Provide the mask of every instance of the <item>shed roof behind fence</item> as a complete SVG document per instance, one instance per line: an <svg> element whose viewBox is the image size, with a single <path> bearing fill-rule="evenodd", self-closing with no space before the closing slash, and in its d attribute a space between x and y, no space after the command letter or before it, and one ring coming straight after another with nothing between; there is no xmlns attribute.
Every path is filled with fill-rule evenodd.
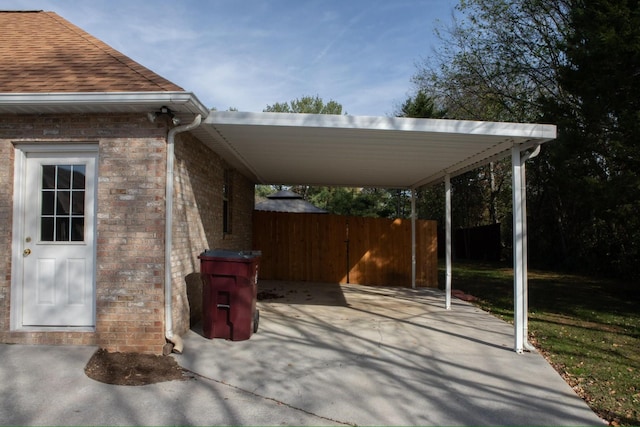
<svg viewBox="0 0 640 427"><path fill-rule="evenodd" d="M267 199L256 204L254 209L260 211L284 212L295 213L328 213L328 212L304 200L302 196L294 192L287 190L282 190L268 196Z"/></svg>

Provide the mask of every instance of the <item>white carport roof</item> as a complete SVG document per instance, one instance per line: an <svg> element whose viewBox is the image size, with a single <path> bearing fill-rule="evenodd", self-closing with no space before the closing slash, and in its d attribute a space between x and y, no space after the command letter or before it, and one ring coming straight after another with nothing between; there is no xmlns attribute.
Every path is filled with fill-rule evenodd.
<svg viewBox="0 0 640 427"><path fill-rule="evenodd" d="M519 146L524 150L556 138L555 125L507 123L451 120L305 114L226 112L211 112L195 132L234 166L252 177L256 183L395 188L413 188L442 181L445 175L455 176L497 159L510 155L512 147Z"/></svg>

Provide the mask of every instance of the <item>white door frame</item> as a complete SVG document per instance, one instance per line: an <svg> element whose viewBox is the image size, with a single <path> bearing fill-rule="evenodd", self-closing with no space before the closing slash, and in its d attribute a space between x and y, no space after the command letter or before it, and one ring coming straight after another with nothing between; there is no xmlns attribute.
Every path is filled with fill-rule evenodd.
<svg viewBox="0 0 640 427"><path fill-rule="evenodd" d="M15 144L13 199L12 244L11 300L10 330L39 331L71 330L78 331L94 331L95 327L96 255L97 240L96 236L97 196L98 154L98 144L58 144L50 143L44 144L27 143L23 144ZM23 311L23 262L25 218L24 214L26 194L26 170L27 156L32 153L56 155L64 154L70 157L77 156L94 156L96 160L94 187L94 200L93 231L94 235L93 254L93 270L91 274L93 278L93 293L94 297L93 312L93 327L31 327L22 325Z"/></svg>

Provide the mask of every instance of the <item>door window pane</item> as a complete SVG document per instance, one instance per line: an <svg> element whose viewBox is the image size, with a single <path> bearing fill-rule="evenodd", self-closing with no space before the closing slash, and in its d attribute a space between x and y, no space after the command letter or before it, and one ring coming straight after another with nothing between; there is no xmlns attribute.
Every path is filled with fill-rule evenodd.
<svg viewBox="0 0 640 427"><path fill-rule="evenodd" d="M72 188L79 190L85 190L85 185L86 165L73 165L73 181Z"/></svg>
<svg viewBox="0 0 640 427"><path fill-rule="evenodd" d="M55 241L69 241L69 217L62 217L58 216L56 219L55 224L56 229L55 230L56 237Z"/></svg>
<svg viewBox="0 0 640 427"><path fill-rule="evenodd" d="M73 217L71 225L71 241L84 241L84 217Z"/></svg>
<svg viewBox="0 0 640 427"><path fill-rule="evenodd" d="M54 215L55 192L53 191L46 191L42 190L42 215Z"/></svg>
<svg viewBox="0 0 640 427"><path fill-rule="evenodd" d="M42 165L42 174L40 232L41 241L54 241L63 242L84 240L85 184L85 177L86 169L85 165Z"/></svg>
<svg viewBox="0 0 640 427"><path fill-rule="evenodd" d="M58 171L57 176L57 188L62 189L67 189L71 188L71 172L72 166L68 165L58 165L57 167Z"/></svg>
<svg viewBox="0 0 640 427"><path fill-rule="evenodd" d="M52 217L44 217L41 221L41 241L54 241L54 221Z"/></svg>
<svg viewBox="0 0 640 427"><path fill-rule="evenodd" d="M85 191L73 191L72 196L72 200L71 209L72 215L84 215L84 203Z"/></svg>
<svg viewBox="0 0 640 427"><path fill-rule="evenodd" d="M63 215L68 215L70 211L69 207L70 205L70 191L56 191L56 213L58 216Z"/></svg>
<svg viewBox="0 0 640 427"><path fill-rule="evenodd" d="M56 169L56 165L43 165L43 170L42 189L55 189Z"/></svg>

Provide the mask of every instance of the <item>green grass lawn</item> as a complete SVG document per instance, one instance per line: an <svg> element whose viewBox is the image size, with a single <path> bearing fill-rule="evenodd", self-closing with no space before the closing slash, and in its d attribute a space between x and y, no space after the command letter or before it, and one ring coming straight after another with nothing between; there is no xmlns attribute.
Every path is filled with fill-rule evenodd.
<svg viewBox="0 0 640 427"><path fill-rule="evenodd" d="M529 270L529 339L594 411L614 425L640 425L640 284L629 283L535 270ZM513 322L513 271L506 265L455 261L453 265L452 289L459 289L478 298L477 305L509 322ZM444 283L444 265L440 265L441 283Z"/></svg>

